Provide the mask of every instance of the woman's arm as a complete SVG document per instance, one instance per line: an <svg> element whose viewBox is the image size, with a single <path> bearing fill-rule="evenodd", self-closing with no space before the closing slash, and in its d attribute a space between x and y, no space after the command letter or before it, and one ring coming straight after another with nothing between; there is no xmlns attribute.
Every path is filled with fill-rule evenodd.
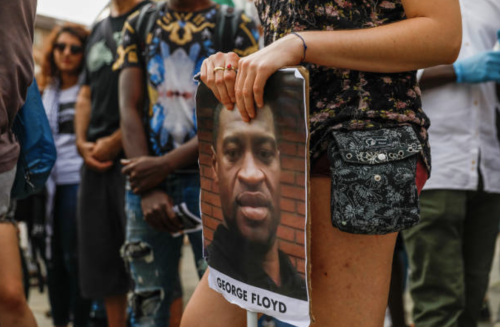
<svg viewBox="0 0 500 327"><path fill-rule="evenodd" d="M397 72L406 71L443 64L452 64L456 59L460 50L462 28L459 4L457 0L402 0L404 6L407 19L402 21L369 29L326 32L328 36L323 32L307 32L301 33L307 43L308 47L305 61L327 66L373 72ZM297 37L291 35L287 37Z"/></svg>
<svg viewBox="0 0 500 327"><path fill-rule="evenodd" d="M458 55L461 43L461 18L458 0L402 0L406 13L407 19L402 21L373 28L354 30L300 32L308 47L304 61L326 66L373 72L399 72L443 64L451 64ZM233 106L231 98L235 99L238 108L245 120L255 117L254 101L259 107L263 105L263 91L265 83L271 74L283 67L299 64L303 55L303 44L301 39L295 35L288 35L256 53L241 59L218 54L207 59L202 68L202 79L230 110ZM234 72L212 72L215 67L226 67L229 63L238 68L238 73L234 82ZM234 94L231 88L234 83Z"/></svg>

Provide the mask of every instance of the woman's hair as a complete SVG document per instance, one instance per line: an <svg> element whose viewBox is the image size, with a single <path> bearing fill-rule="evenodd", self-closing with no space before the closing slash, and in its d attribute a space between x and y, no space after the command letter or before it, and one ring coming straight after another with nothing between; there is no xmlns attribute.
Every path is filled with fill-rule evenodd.
<svg viewBox="0 0 500 327"><path fill-rule="evenodd" d="M50 84L60 77L60 73L55 63L54 56L54 50L59 36L63 33L68 33L80 40L83 49L84 48L89 34L88 30L84 27L76 24L67 23L61 26L55 26L47 40L47 45L42 58L41 71L37 79L38 84L41 90L45 89ZM83 59L78 71L79 73L83 66Z"/></svg>

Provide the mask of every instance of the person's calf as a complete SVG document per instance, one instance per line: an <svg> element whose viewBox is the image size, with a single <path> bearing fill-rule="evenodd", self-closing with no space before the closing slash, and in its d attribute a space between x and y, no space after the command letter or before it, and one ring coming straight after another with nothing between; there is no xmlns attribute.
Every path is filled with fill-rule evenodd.
<svg viewBox="0 0 500 327"><path fill-rule="evenodd" d="M9 283L1 285L0 290L0 326L5 327L15 327L19 326L28 327L36 327L36 322L30 309L26 301L22 284L16 284L18 283L8 284Z"/></svg>
<svg viewBox="0 0 500 327"><path fill-rule="evenodd" d="M6 283L0 287L0 315L8 314L12 314L21 315L24 311L26 306L27 306L23 288L23 286L17 283Z"/></svg>
<svg viewBox="0 0 500 327"><path fill-rule="evenodd" d="M16 326L30 327L36 326L36 323L26 301L22 279L21 261L19 251L17 228L14 224L8 223L0 223L0 327L18 327Z"/></svg>

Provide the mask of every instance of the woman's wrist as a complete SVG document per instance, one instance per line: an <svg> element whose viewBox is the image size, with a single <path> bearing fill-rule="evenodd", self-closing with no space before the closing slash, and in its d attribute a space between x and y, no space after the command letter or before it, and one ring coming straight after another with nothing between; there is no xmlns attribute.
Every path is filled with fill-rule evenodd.
<svg viewBox="0 0 500 327"><path fill-rule="evenodd" d="M307 49L307 45L305 40L303 36L296 32L292 31L291 34L296 36L297 37L302 41L303 49L303 55L302 55L300 63L303 63L305 61L306 57Z"/></svg>
<svg viewBox="0 0 500 327"><path fill-rule="evenodd" d="M281 52L285 52L291 56L285 66L294 66L299 64L303 62L306 58L305 57L303 61L304 49L304 44L299 36L292 34L290 34L275 42L276 45L281 44L279 48ZM302 38L304 33L301 33ZM305 37L304 40L306 42Z"/></svg>
<svg viewBox="0 0 500 327"><path fill-rule="evenodd" d="M286 41L286 45L289 53L293 56L291 65L295 66L300 64L306 61L307 49L307 43L304 33L291 32L294 34L289 34L282 40Z"/></svg>

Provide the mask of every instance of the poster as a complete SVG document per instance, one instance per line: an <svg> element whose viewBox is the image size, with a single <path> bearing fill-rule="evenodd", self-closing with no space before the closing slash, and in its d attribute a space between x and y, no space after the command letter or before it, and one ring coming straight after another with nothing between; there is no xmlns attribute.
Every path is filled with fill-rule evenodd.
<svg viewBox="0 0 500 327"><path fill-rule="evenodd" d="M210 268L209 281L210 287L223 295L230 302L250 311L263 313L299 327L306 327L310 325L308 286L307 240L308 222L307 198L308 164L307 96L308 82L307 71L302 68L286 68L276 73L267 81L264 98L264 107L258 110L257 116L249 123L243 122L237 109L230 111L220 104L206 86L201 82L197 92L197 114L201 184L201 206L204 241L204 252Z"/></svg>

